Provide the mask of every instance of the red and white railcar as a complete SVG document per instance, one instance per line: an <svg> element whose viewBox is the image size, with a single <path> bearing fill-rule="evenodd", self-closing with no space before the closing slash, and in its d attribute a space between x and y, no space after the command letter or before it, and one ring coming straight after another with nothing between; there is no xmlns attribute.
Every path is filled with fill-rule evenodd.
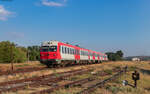
<svg viewBox="0 0 150 94"><path fill-rule="evenodd" d="M106 54L102 54L102 53L86 49L78 47L78 46L71 45L66 43L64 43L57 41L49 41L47 42L43 42L40 50L40 57L41 63L46 64L48 67L52 65L62 65L71 64L88 63L98 63L103 61L107 61L107 56Z"/></svg>

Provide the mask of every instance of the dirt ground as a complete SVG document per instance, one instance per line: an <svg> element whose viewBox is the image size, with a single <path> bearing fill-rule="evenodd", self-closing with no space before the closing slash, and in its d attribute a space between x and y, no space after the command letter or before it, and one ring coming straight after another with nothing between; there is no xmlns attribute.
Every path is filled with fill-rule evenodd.
<svg viewBox="0 0 150 94"><path fill-rule="evenodd" d="M147 72L150 72L150 61L143 62L145 61L139 62L121 61L117 61L119 62L106 62L99 64L87 65L75 66L64 68L55 69L51 69L39 71L28 73L19 74L15 75L4 76L0 76L0 82L3 82L15 80L27 78L44 75L60 72L71 71L71 70L82 69L92 68L94 69L93 72L106 70L110 70L114 68L116 68L123 67L127 65L129 70L131 70L125 75L124 75L115 81L111 82L107 84L102 88L99 88L95 90L96 91L91 94L150 94L150 74ZM138 82L138 86L136 89L131 87L132 86L123 86L122 83L123 80L129 80L127 81L131 84L133 84L133 79L132 81L131 75L134 70L138 70L138 71L140 74L140 79ZM73 88L65 89L58 90L53 92L53 94L76 94L74 93L82 90L82 88L74 87ZM35 67L39 67L44 66L37 62L32 62L28 63L24 63L14 64L15 68L15 69L20 68ZM39 90L47 89L48 87L31 88L30 86L30 89L28 89L17 91L17 94L29 94L34 90L34 91ZM10 69L10 64L0 64L0 69L4 71L5 69L5 71ZM77 78L85 78L89 76L90 75L82 75L80 76L75 77ZM12 93L16 94L15 92L5 93L7 94L12 94ZM142 69L147 71L145 72L144 70L144 72L138 69Z"/></svg>
<svg viewBox="0 0 150 94"><path fill-rule="evenodd" d="M26 68L39 67L43 66L42 63L41 65L39 61L34 61L32 62L19 63L15 63L13 64L14 66L14 70L16 70L22 68ZM11 63L7 64L9 63L0 63L0 71L7 71L11 70Z"/></svg>

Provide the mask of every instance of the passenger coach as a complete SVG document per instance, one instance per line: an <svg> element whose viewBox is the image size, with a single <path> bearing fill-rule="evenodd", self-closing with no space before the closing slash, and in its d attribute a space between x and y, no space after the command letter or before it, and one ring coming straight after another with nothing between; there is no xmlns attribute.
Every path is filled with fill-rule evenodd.
<svg viewBox="0 0 150 94"><path fill-rule="evenodd" d="M41 63L42 63L48 66L48 67L58 65L64 66L69 64L70 65L74 64L93 63L99 63L103 61L107 61L107 56L106 54L102 54L102 53L86 49L78 47L78 46L71 45L69 44L56 41L50 41L46 42L43 42L41 46L40 53L40 59Z"/></svg>

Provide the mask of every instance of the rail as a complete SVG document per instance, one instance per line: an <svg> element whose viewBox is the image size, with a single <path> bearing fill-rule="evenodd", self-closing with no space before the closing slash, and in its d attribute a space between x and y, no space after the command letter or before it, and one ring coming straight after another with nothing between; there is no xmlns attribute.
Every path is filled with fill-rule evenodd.
<svg viewBox="0 0 150 94"><path fill-rule="evenodd" d="M111 77L97 83L96 84L89 87L85 89L80 92L76 93L79 94L90 94L90 92L96 89L96 88L104 86L104 84L111 81L116 79L118 77L125 73L126 73L127 69L127 66L123 68L124 69L119 72L115 74Z"/></svg>

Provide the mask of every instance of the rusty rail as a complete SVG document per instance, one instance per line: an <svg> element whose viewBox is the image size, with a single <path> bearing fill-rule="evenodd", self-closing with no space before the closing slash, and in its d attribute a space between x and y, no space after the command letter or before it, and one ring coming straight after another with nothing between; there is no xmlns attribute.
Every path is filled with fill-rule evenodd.
<svg viewBox="0 0 150 94"><path fill-rule="evenodd" d="M87 78L79 80L72 82L62 85L61 85L48 89L37 92L31 93L32 94L47 94L48 93L49 94L56 90L68 87L71 87L78 84L82 84L86 83L90 81L91 81L95 80L91 77L89 78ZM99 76L102 76L111 75L108 73L102 72L95 75ZM119 71L114 69L115 72L117 72Z"/></svg>
<svg viewBox="0 0 150 94"><path fill-rule="evenodd" d="M54 75L56 74L52 74L38 77L31 78L20 80L6 82L0 83L0 93L10 91L15 91L23 89L28 85L31 86L35 86L35 87L43 84L54 83L58 81L63 80L63 78L75 75L80 74L91 71L91 69L88 69L84 70L81 69L77 70L65 72L57 73L62 75L63 76L57 77Z"/></svg>
<svg viewBox="0 0 150 94"><path fill-rule="evenodd" d="M34 67L32 68L22 68L12 71L11 70L0 72L0 76L11 75L13 75L19 73L26 73L35 71L39 71L49 69L45 67Z"/></svg>
<svg viewBox="0 0 150 94"><path fill-rule="evenodd" d="M90 92L91 92L97 88L100 87L104 86L106 83L112 81L117 79L115 78L117 78L123 74L126 73L127 69L127 67L124 67L123 70L122 70L119 72L115 74L111 77L97 83L96 84L89 87L85 89L78 93L76 94L90 94Z"/></svg>

